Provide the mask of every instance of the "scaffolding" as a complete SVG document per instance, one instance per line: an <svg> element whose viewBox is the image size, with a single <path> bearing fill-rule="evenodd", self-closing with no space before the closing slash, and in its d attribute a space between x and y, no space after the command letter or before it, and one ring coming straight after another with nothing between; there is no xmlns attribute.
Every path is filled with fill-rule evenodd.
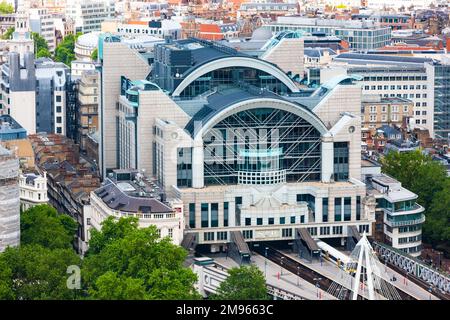
<svg viewBox="0 0 450 320"><path fill-rule="evenodd" d="M0 252L4 251L9 246L17 246L20 242L20 201L18 181L19 167L19 160L15 157L13 153L0 146Z"/></svg>

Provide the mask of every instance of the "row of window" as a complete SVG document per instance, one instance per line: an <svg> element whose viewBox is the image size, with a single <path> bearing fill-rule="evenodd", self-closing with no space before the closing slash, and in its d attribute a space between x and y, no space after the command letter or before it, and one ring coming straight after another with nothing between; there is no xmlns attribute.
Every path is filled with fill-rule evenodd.
<svg viewBox="0 0 450 320"><path fill-rule="evenodd" d="M414 90L421 89L419 84L415 86L413 85L389 85L391 86L385 85L374 85L368 86L370 85L365 85L364 88L366 90ZM426 89L426 85L421 86L423 87L422 89ZM425 96L426 98L426 94L424 94Z"/></svg>
<svg viewBox="0 0 450 320"><path fill-rule="evenodd" d="M396 105L392 105L391 108L391 112L399 112L400 106ZM378 111L378 107L380 106L370 106L370 111L371 113L375 113ZM386 105L382 105L384 106L381 106L381 111L382 113L386 113L388 108ZM408 105L404 105L403 108L403 112L408 112L409 107Z"/></svg>
<svg viewBox="0 0 450 320"><path fill-rule="evenodd" d="M222 241L220 240L227 241L228 239L228 232L224 231L217 232L205 232L203 236L203 241ZM319 229L320 235L330 235L331 230L333 235L343 235L343 226L334 226L332 227L320 227ZM281 236L283 238L292 238L293 234L293 228L283 228ZM253 239L253 230L243 230L242 232L244 239ZM369 225L359 225L359 233L368 232L369 230ZM311 235L316 236L318 229L317 227L312 227L307 229Z"/></svg>
<svg viewBox="0 0 450 320"><path fill-rule="evenodd" d="M403 237L398 239L398 243L401 244L403 244L412 242L416 242L421 241L422 237L421 235L416 235L418 236L407 237Z"/></svg>
<svg viewBox="0 0 450 320"><path fill-rule="evenodd" d="M424 76L377 76L373 76L369 77L367 76L362 80L367 81L422 81L426 81L428 77ZM420 85L416 85L416 89L421 89ZM422 89L426 89L427 87L428 86L424 85L423 84Z"/></svg>

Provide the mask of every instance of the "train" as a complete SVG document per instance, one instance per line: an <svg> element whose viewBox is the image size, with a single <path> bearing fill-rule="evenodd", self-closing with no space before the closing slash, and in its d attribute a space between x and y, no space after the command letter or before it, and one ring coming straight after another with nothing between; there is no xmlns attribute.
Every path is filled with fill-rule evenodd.
<svg viewBox="0 0 450 320"><path fill-rule="evenodd" d="M321 250L321 256L325 259L329 261L333 262L341 269L349 273L355 273L354 265L356 265L355 261L348 256L322 241L318 240L316 242L318 246Z"/></svg>

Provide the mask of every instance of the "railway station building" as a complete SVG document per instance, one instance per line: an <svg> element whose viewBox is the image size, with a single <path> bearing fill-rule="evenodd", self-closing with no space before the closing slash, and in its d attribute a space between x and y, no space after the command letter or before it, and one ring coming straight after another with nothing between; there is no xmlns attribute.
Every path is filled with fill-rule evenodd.
<svg viewBox="0 0 450 320"><path fill-rule="evenodd" d="M102 91L102 134L100 163L104 176L117 169L134 169L151 178L164 194L164 200L176 199L182 203L184 237L206 246L213 252L226 251L235 243L242 241L293 241L306 231L313 238L339 238L343 245L354 231L371 235L374 229L376 198L368 192L361 173L361 88L358 83L359 77L341 76L332 79L315 90L302 90L290 75L271 62L242 53L217 43L194 39L172 41L156 44L151 51L140 52L128 47L117 38L102 38L99 51Z"/></svg>

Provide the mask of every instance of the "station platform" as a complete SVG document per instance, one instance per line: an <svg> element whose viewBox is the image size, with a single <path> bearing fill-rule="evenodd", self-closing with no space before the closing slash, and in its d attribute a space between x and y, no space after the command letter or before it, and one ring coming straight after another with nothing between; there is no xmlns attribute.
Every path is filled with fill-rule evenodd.
<svg viewBox="0 0 450 320"><path fill-rule="evenodd" d="M281 267L262 256L254 253L251 257L251 263L255 265L264 273L266 273L266 282L271 285L276 286L303 297L308 300L337 300L335 297L322 290L322 288L318 289L312 284L283 268L283 273L281 276ZM217 262L227 267L237 267L239 266L233 259L224 257L218 257L212 256ZM297 287L297 280L299 285Z"/></svg>

